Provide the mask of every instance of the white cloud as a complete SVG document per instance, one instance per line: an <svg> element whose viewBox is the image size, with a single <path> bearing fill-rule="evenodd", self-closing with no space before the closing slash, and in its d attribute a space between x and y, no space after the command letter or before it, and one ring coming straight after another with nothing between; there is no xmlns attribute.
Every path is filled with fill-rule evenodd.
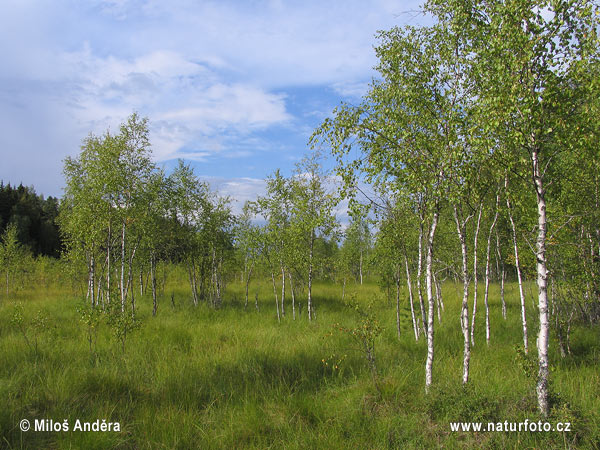
<svg viewBox="0 0 600 450"><path fill-rule="evenodd" d="M369 82L363 81L358 82L334 83L333 87L335 91L344 97L360 98L365 95L368 91L369 87Z"/></svg>
<svg viewBox="0 0 600 450"><path fill-rule="evenodd" d="M264 179L245 178L231 178L209 177L200 177L209 183L212 190L216 190L222 197L228 197L232 200L231 204L233 213L237 215L242 214L242 209L246 201L255 201L258 197L266 194L266 183Z"/></svg>

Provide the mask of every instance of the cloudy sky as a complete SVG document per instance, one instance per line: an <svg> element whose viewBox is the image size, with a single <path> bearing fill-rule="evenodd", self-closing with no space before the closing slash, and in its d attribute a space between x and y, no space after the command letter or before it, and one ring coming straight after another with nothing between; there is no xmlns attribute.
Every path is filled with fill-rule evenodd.
<svg viewBox="0 0 600 450"><path fill-rule="evenodd" d="M1 0L0 11L0 180L34 186L39 194L62 196L62 159L77 154L82 139L91 132L98 134L115 129L133 110L149 118L154 159L168 170L179 157L191 162L197 175L208 178L214 187L243 201L262 189L262 179L279 167L286 176L307 151L307 140L313 131L340 101L358 102L374 75L376 31L397 25L422 23L424 19L418 13L420 0L329 1L241 0L202 1L182 0Z"/></svg>

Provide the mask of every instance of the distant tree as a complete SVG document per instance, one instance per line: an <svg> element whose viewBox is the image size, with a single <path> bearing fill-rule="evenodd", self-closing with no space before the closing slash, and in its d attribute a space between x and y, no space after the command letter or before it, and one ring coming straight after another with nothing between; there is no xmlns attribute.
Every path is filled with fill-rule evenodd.
<svg viewBox="0 0 600 450"><path fill-rule="evenodd" d="M307 307L309 320L314 319L314 306L312 296L312 287L315 264L315 245L318 238L325 238L333 235L337 230L337 222L334 212L334 208L338 201L337 197L329 191L327 184L328 178L327 174L323 169L320 162L322 155L316 150L298 163L296 167L296 173L293 179L292 208L292 214L295 231L299 243L304 250L300 255L302 262L302 266L306 268L307 274Z"/></svg>
<svg viewBox="0 0 600 450"><path fill-rule="evenodd" d="M293 196L291 180L282 176L278 169L266 181L267 187L265 196L261 196L254 202L249 205L254 214L262 216L266 222L263 228L263 232L259 234L261 238L261 253L270 273L275 301L278 320L285 314L285 296L286 276L289 272L291 267L298 266L295 258L297 242L296 225L290 215L291 204ZM281 290L281 303L277 294L276 273L281 273L282 277ZM293 307L295 316L295 303Z"/></svg>
<svg viewBox="0 0 600 450"><path fill-rule="evenodd" d="M347 254L347 261L351 264L350 271L356 280L363 284L364 270L368 256L372 246L372 236L367 221L361 214L351 218L351 222L345 232L345 238L342 247L342 251Z"/></svg>
<svg viewBox="0 0 600 450"><path fill-rule="evenodd" d="M243 282L245 286L245 295L244 308L246 309L248 305L248 294L250 281L254 273L256 267L259 262L261 249L260 227L251 222L252 211L251 213L252 204L246 203L244 206L242 215L238 219L238 224L236 230L236 243L242 260L243 272Z"/></svg>
<svg viewBox="0 0 600 450"><path fill-rule="evenodd" d="M190 166L179 160L177 168L171 174L168 180L170 192L169 197L169 213L177 225L176 233L174 237L179 244L180 256L187 268L192 295L193 305L198 306L200 294L204 295L203 282L206 270L203 266L203 255L200 241L197 233L204 219L202 216L209 208L208 204L209 186L198 179L193 172Z"/></svg>
<svg viewBox="0 0 600 450"><path fill-rule="evenodd" d="M1 236L0 251L0 265L5 273L6 293L7 297L9 294L10 279L15 277L18 272L20 267L25 263L24 259L29 255L26 249L19 243L17 227L15 224L10 224Z"/></svg>

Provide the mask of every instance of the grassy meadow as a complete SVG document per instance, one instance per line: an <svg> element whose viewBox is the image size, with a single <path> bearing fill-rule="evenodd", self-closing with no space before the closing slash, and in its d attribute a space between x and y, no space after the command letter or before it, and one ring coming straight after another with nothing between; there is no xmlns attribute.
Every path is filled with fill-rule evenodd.
<svg viewBox="0 0 600 450"><path fill-rule="evenodd" d="M374 283L347 286L346 295L363 304L373 303L372 313L383 328L375 343L375 379L359 344L343 329L361 327L361 317L341 301L341 286L317 282L314 291L317 321L308 323L305 295L299 295L303 313L293 321L289 292L286 298L286 316L278 324L271 284L251 284L249 309L243 310L243 285L229 283L222 309L215 310L203 304L194 309L183 275L171 279L162 293L157 317L152 317L150 293L136 299L141 326L127 336L124 351L104 320L91 335L76 307L83 305L82 295L51 284L35 290L22 289L0 300L0 447L9 449L34 448L80 449L261 448L310 449L463 448L600 448L600 330L575 328L572 333L572 354L561 360L554 337L550 346L553 405L552 422L571 422L571 432L450 432L450 421L489 422L539 420L534 393L534 378L527 378L527 362L514 348L522 342L517 285L507 285L508 320L502 319L498 287L491 286L491 345L485 343L483 295L481 295L471 362L471 379L467 389L461 386L462 340L458 317L462 286L447 282L443 288L445 307L440 324L436 317L434 387L427 395L424 390L425 339L415 343L405 291L402 295L402 335L398 338L395 325L395 307ZM51 419L57 422L69 421L70 432L20 431L20 420ZM87 432L71 430L77 419L92 422L98 419L120 423L121 432ZM527 288L531 357L535 357L536 320L533 284ZM18 310L22 304L22 325L13 319ZM254 294L258 293L260 311L254 308Z"/></svg>

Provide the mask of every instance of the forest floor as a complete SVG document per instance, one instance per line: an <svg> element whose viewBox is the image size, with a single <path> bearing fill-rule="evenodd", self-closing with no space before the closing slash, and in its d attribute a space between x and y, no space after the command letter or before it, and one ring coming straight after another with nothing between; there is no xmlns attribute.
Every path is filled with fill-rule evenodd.
<svg viewBox="0 0 600 450"><path fill-rule="evenodd" d="M133 448L203 448L368 449L403 448L536 448L600 448L600 329L573 327L570 354L561 359L554 337L550 344L552 413L547 420L551 425L570 422L570 432L494 432L452 431L451 422L513 423L541 421L535 402L535 376L527 376L535 366L537 327L533 285L528 286L529 356L516 350L522 339L517 285L507 285L508 319L502 319L498 287L491 287L490 306L491 342L486 346L483 294L480 298L468 387L462 388L462 335L458 319L462 286L446 283L443 288L445 307L440 324L436 316L433 385L428 394L424 392L425 338L415 342L405 290L401 292L401 337L397 337L394 298L390 302L375 284L347 285L346 300L353 298L365 309L368 302L383 331L374 341L375 374L370 369L362 343L350 331L377 329L341 300L341 286L318 282L314 289L317 320L307 321L305 294L299 294L303 312L293 320L289 291L286 297L285 316L278 324L271 284L251 284L250 305L244 310L242 285L230 283L221 309L215 310L205 304L193 307L187 284L170 282L161 297L157 317L152 317L150 295L136 299L140 326L126 336L124 348L103 319L95 330L79 319L83 300L68 289L51 286L0 297L0 448L79 448L84 449ZM78 419L83 424L119 423L120 431L74 431ZM34 431L53 427L66 425L69 431ZM254 292L259 294L260 312L254 308ZM28 420L32 429L21 431L22 420Z"/></svg>

